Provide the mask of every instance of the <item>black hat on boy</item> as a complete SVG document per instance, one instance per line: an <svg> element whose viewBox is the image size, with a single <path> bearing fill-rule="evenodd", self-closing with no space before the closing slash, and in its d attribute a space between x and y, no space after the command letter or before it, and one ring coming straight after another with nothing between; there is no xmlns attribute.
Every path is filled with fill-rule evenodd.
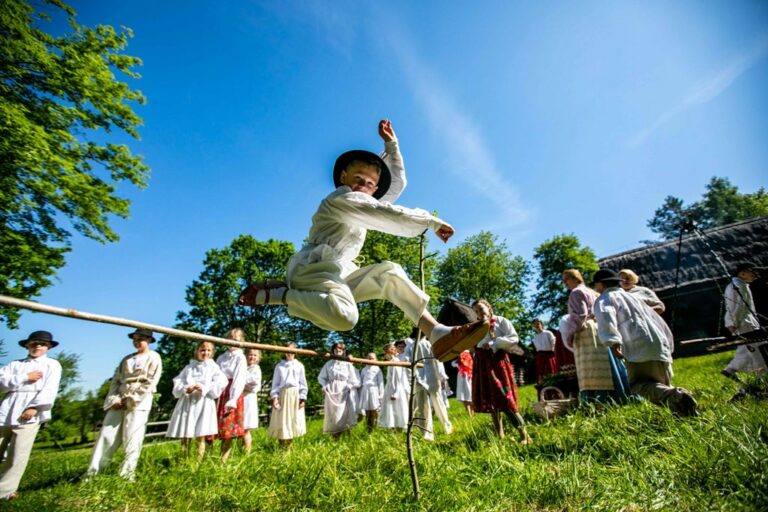
<svg viewBox="0 0 768 512"><path fill-rule="evenodd" d="M45 342L50 344L51 348L58 346L60 342L53 340L52 334L47 331L36 331L31 333L27 339L19 341L19 345L26 348L26 344L33 341L41 342Z"/></svg>
<svg viewBox="0 0 768 512"><path fill-rule="evenodd" d="M367 162L376 163L380 170L379 179L376 190L373 195L374 198L379 199L384 196L390 187L391 183L391 173L388 167L382 158L378 155L372 152L364 150L351 150L340 155L335 162L333 173L334 183L337 188L343 184L340 182L341 172L345 170L350 163L356 160Z"/></svg>
<svg viewBox="0 0 768 512"><path fill-rule="evenodd" d="M745 261L740 263L735 267L734 276L738 276L739 273L745 271L750 271L754 273L758 274L761 269L754 264L754 263L749 261Z"/></svg>
<svg viewBox="0 0 768 512"><path fill-rule="evenodd" d="M604 283L610 286L616 286L620 283L620 278L618 274L614 271L610 269L599 269L594 275L592 282L593 285L600 282Z"/></svg>
<svg viewBox="0 0 768 512"><path fill-rule="evenodd" d="M129 334L128 333L128 337L132 339L136 335L140 335L145 336L151 339L151 343L156 341L153 335L153 332L147 329L138 328L133 332Z"/></svg>

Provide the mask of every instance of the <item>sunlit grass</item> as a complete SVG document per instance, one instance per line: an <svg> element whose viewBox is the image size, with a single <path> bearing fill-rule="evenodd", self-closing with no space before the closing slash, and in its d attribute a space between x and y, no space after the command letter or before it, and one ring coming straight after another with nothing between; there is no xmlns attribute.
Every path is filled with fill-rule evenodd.
<svg viewBox="0 0 768 512"><path fill-rule="evenodd" d="M21 497L8 505L7 510L277 510L433 510L438 511L471 510L768 510L768 445L766 403L750 399L736 404L727 403L737 387L717 374L732 354L727 353L677 361L675 383L693 391L701 403L701 417L677 420L667 410L644 402L600 411L583 410L547 423L529 414L535 391L528 385L519 391L534 444L522 447L513 439L497 440L488 415L480 415L471 420L455 403L450 410L456 433L446 437L437 425L437 443L415 442L422 501L414 502L405 450L404 435L380 430L369 435L362 426L337 442L322 434L322 421L311 420L307 437L297 440L291 453L282 452L262 429L256 431L252 455L237 454L223 467L214 455L199 463L178 461L179 446L174 441L145 445L136 482L129 483L116 476L116 467L87 483L79 481L91 452L86 449L35 452L20 489Z"/></svg>

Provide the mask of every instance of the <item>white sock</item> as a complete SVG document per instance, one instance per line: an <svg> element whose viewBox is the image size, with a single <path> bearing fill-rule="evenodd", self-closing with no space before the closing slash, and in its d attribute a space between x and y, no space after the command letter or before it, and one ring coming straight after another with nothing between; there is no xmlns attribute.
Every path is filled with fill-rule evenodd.
<svg viewBox="0 0 768 512"><path fill-rule="evenodd" d="M453 327L437 323L439 324L435 325L429 337L429 341L434 344L436 342L441 338L446 335L450 333Z"/></svg>
<svg viewBox="0 0 768 512"><path fill-rule="evenodd" d="M256 295L255 300L255 304L275 304L282 305L284 297L289 288L283 287L279 287L281 288L276 288L269 291L269 302L266 301L266 290L259 290Z"/></svg>

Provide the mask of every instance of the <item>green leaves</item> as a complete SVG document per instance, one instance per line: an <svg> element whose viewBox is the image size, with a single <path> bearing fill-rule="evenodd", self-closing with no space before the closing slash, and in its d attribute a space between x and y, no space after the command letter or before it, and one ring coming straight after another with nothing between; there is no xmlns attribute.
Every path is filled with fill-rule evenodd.
<svg viewBox="0 0 768 512"><path fill-rule="evenodd" d="M0 261L4 274L0 281L0 293L26 298L38 295L63 264L72 230L102 243L116 241L119 237L109 226L109 215L128 217L129 201L116 195L116 184L125 180L140 188L146 186L149 170L140 156L133 155L127 146L110 143L100 131L110 134L115 127L137 139L141 119L133 110L133 104L144 104L144 96L116 77L118 72L132 80L140 76L132 69L142 64L138 58L122 54L132 34L129 29L116 30L110 26L82 27L74 20L74 10L58 0L49 0L38 8L19 0L5 0L0 11L0 168L0 240L6 242ZM58 9L68 16L71 32L56 38L44 31L45 23ZM16 310L0 309L0 318L13 328L19 315Z"/></svg>

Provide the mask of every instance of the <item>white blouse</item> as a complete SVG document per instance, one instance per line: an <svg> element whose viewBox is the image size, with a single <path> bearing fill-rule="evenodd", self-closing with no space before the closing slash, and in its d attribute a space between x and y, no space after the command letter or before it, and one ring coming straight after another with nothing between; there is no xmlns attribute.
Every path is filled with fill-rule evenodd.
<svg viewBox="0 0 768 512"><path fill-rule="evenodd" d="M38 414L24 424L42 423L51 420L51 409L55 400L61 376L61 364L56 360L43 355L36 358L28 357L22 360L14 361L0 369L0 393L8 393L0 403L0 426L17 426L21 424L19 417L27 408L34 408L38 410ZM41 371L44 377L34 382L29 382L26 375L35 371Z"/></svg>
<svg viewBox="0 0 768 512"><path fill-rule="evenodd" d="M228 350L217 357L216 362L219 366L226 377L232 380L232 384L228 396L221 398L226 399L226 407L236 408L237 400L244 390L246 378L247 361L242 350L238 348L233 350Z"/></svg>
<svg viewBox="0 0 768 512"><path fill-rule="evenodd" d="M295 360L292 361L282 360L275 366L270 394L271 399L277 398L281 390L288 387L299 387L299 400L305 400L308 392L308 388L303 364Z"/></svg>

